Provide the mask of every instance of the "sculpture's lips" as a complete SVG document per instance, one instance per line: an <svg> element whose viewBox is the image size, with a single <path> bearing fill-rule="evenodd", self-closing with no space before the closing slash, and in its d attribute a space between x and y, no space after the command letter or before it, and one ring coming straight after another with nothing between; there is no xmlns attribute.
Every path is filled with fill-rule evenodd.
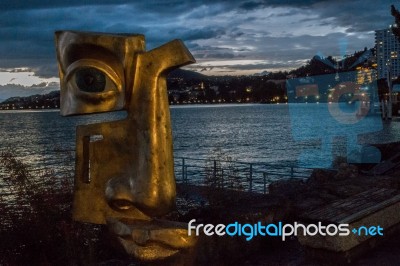
<svg viewBox="0 0 400 266"><path fill-rule="evenodd" d="M166 258L174 255L180 251L180 250L187 249L195 245L197 239L193 234L190 236L188 235L187 224L163 220L153 220L149 221L139 220L131 220L123 219L119 220L113 219L107 219L107 223L113 233L117 236L125 251L137 258L143 260L156 260Z"/></svg>

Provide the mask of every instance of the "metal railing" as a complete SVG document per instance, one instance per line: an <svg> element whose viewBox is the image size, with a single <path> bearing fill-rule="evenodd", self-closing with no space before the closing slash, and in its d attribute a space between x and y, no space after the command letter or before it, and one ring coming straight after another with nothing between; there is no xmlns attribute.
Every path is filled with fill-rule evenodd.
<svg viewBox="0 0 400 266"><path fill-rule="evenodd" d="M262 163L253 163L228 160L175 157L174 161L176 182L201 186L209 186L218 188L238 190L265 194L269 192L269 185L274 181L293 178L300 179L306 179L310 176L313 169L305 168L289 165L282 165ZM43 158L41 162L29 165L29 172L35 176L43 176L47 174L60 179L67 177L71 178L74 176L75 158L73 150L59 151L47 152L47 158ZM4 184L0 184L0 191ZM5 174L0 172L0 177Z"/></svg>
<svg viewBox="0 0 400 266"><path fill-rule="evenodd" d="M268 188L271 183L278 180L294 178L301 179L306 179L310 176L313 169L305 168L289 165L281 165L262 163L251 163L227 160L209 159L204 159L180 157L175 157L175 176L178 183L198 185L206 185L214 187L231 189L268 194Z"/></svg>

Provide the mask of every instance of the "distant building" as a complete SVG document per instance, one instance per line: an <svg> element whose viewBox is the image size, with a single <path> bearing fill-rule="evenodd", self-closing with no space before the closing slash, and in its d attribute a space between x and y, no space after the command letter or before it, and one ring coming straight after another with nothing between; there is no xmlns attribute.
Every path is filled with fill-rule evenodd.
<svg viewBox="0 0 400 266"><path fill-rule="evenodd" d="M391 26L387 29L375 31L376 56L377 61L378 73L378 79L383 78L387 79L388 75L388 70L391 69L391 78L395 79L400 76L400 43L396 36L392 33Z"/></svg>
<svg viewBox="0 0 400 266"><path fill-rule="evenodd" d="M376 71L372 68L364 66L360 66L356 67L356 83L360 85L364 85L369 84L376 80Z"/></svg>

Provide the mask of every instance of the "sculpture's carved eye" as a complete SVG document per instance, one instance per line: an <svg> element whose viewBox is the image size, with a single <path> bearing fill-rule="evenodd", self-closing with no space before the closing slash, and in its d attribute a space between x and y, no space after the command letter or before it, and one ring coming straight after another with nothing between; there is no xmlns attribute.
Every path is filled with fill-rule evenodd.
<svg viewBox="0 0 400 266"><path fill-rule="evenodd" d="M67 72L65 79L68 85L75 89L77 93L82 92L88 97L104 97L108 94L111 98L111 93L115 93L113 97L121 91L123 87L122 79L112 67L101 61L90 59L81 59L73 63L68 67Z"/></svg>
<svg viewBox="0 0 400 266"><path fill-rule="evenodd" d="M80 69L75 72L75 82L77 86L81 91L88 92L93 92L95 93L99 92L103 92L106 88L108 76L101 71L95 68L91 67L86 67Z"/></svg>

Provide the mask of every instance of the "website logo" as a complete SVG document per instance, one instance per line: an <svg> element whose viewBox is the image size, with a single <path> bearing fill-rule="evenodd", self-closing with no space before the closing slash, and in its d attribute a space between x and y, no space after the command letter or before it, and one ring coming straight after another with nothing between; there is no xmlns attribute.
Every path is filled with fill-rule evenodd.
<svg viewBox="0 0 400 266"><path fill-rule="evenodd" d="M301 235L306 236L314 236L318 235L323 236L348 236L352 233L359 236L374 236L378 235L383 236L383 228L378 225L376 226L361 226L350 230L350 224L333 224L323 225L320 221L316 224L304 224L295 222L292 224L283 224L282 222L274 223L268 223L268 224L260 222L253 224L248 223L242 224L238 222L231 223L227 225L223 224L219 224L215 225L211 224L195 224L196 220L192 219L188 224L188 234L190 237L193 233L197 236L203 234L207 236L214 236L212 235L222 236L226 235L231 236L244 236L247 242L251 240L256 236L280 237L283 242L289 237Z"/></svg>

